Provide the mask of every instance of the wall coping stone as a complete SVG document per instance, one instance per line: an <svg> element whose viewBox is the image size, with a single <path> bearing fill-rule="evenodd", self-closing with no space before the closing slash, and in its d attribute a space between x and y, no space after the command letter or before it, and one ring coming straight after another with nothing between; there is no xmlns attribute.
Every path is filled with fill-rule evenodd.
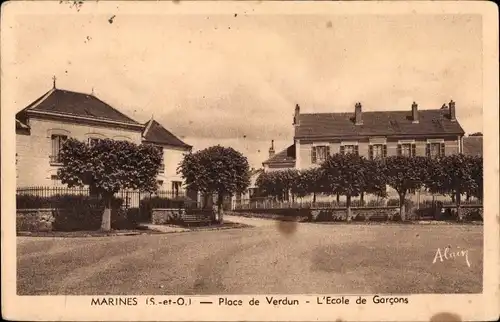
<svg viewBox="0 0 500 322"><path fill-rule="evenodd" d="M42 211L55 211L59 209L57 208L27 208L23 209L16 209L16 212L25 212Z"/></svg>

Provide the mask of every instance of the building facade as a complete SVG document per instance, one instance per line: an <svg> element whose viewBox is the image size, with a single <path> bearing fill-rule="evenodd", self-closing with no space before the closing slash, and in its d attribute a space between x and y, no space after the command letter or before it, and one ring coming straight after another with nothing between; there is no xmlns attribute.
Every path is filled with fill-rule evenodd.
<svg viewBox="0 0 500 322"><path fill-rule="evenodd" d="M46 186L58 186L62 185L57 176L57 171L61 164L59 158L59 152L65 140L71 138L90 143L100 139L108 139L129 141L137 144L146 143L158 145L163 149L164 165L158 176L159 189L166 190L180 189L183 180L176 174L177 165L181 160L184 153L191 151L191 147L176 137L153 119L144 124L139 123L92 95L57 89L54 82L54 87L49 91L22 110L16 114L16 161L17 187Z"/></svg>
<svg viewBox="0 0 500 322"><path fill-rule="evenodd" d="M419 110L418 105L414 102L408 110L363 112L361 103L355 103L354 113L301 113L300 106L296 104L293 124L295 132L293 144L275 155L273 143L271 145L269 159L263 162L264 171L272 171L290 169L296 169L300 170L318 166L330 155L337 153L355 153L370 159L401 155L406 156L419 156L436 157L464 152L464 132L456 117L455 102L451 101L438 109L429 109ZM392 188L387 187L388 198L396 198L397 194ZM420 197L420 191L408 197L417 201ZM473 145L469 140L467 146Z"/></svg>
<svg viewBox="0 0 500 322"><path fill-rule="evenodd" d="M399 155L436 157L463 152L463 142L464 132L456 118L455 109L455 102L451 101L448 105L444 105L439 109L418 110L418 106L415 102L407 111L387 111L363 112L361 103L356 103L354 113L321 113L305 114L300 112L300 106L296 105L293 125L295 129L294 141L292 145L274 155L274 145L270 150L270 158L263 163L266 171L294 168L303 169L318 166L330 155L336 153L356 153L369 159Z"/></svg>

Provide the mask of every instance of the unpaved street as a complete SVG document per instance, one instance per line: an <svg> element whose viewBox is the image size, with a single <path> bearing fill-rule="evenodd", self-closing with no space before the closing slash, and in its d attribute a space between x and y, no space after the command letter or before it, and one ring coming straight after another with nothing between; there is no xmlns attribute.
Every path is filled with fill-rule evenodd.
<svg viewBox="0 0 500 322"><path fill-rule="evenodd" d="M82 238L52 238L18 237L17 280L19 294L60 294L89 295L112 294L180 294L324 293L336 294L355 293L397 293L482 292L482 226L435 225L329 225L302 223L284 227L273 221L245 218L241 221L257 226L252 228L150 235ZM469 268L462 257L433 263L437 248L447 247L468 249ZM227 220L240 220L226 216Z"/></svg>

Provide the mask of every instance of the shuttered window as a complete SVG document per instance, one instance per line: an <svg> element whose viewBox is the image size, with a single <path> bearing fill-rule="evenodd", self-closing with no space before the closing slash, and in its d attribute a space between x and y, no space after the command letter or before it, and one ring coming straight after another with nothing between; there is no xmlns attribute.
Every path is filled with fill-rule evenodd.
<svg viewBox="0 0 500 322"><path fill-rule="evenodd" d="M403 144L398 144L397 151L399 156L408 156L406 157L416 156L416 145L413 143L405 143Z"/></svg>
<svg viewBox="0 0 500 322"><path fill-rule="evenodd" d="M441 143L427 143L426 148L426 155L427 157L436 158L445 156L445 145L442 141Z"/></svg>
<svg viewBox="0 0 500 322"><path fill-rule="evenodd" d="M314 146L316 147L312 147L311 160L312 164L318 164L324 162L330 154L330 150L329 146Z"/></svg>
<svg viewBox="0 0 500 322"><path fill-rule="evenodd" d="M344 151L342 152L345 154L351 153L354 154L359 154L358 145L344 145L343 148Z"/></svg>
<svg viewBox="0 0 500 322"><path fill-rule="evenodd" d="M372 159L381 158L385 157L387 152L385 144L375 144L369 146L369 158Z"/></svg>

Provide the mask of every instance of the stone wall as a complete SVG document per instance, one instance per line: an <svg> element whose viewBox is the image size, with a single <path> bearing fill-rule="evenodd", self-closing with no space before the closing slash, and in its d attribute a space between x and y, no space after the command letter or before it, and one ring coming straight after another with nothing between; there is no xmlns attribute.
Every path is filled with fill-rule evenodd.
<svg viewBox="0 0 500 322"><path fill-rule="evenodd" d="M17 209L16 214L16 231L29 231L33 232L44 231L92 231L100 229L102 220L103 209L99 208L60 209L40 208L38 209ZM133 229L137 226L136 217L129 213L121 209L112 209L111 216L111 229Z"/></svg>
<svg viewBox="0 0 500 322"><path fill-rule="evenodd" d="M56 216L55 209L25 209L23 210L17 210L16 223L16 231L52 231Z"/></svg>
<svg viewBox="0 0 500 322"><path fill-rule="evenodd" d="M162 208L158 208L156 209L152 209L151 219L151 223L159 225L163 224L172 223L179 221L186 212L186 210L184 209L176 209Z"/></svg>

